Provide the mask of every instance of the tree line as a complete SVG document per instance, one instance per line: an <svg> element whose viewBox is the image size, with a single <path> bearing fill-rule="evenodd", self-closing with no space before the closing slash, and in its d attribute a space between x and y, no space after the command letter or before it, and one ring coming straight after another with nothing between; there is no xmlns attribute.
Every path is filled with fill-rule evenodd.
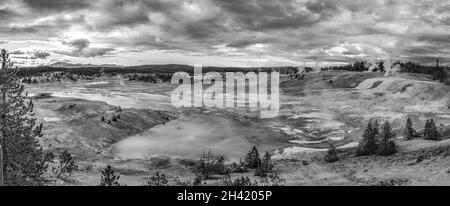
<svg viewBox="0 0 450 206"><path fill-rule="evenodd" d="M377 120L373 121L370 121L365 128L355 153L356 156L381 155L386 156L392 155L396 153L399 147L396 144L396 133L392 129L391 124L387 121L380 126ZM438 141L442 140L443 138L438 128L435 123L434 119L430 119L426 120L425 127L421 133L416 131L413 126L411 118L407 118L405 125L402 130L402 135L405 140L412 140L418 138L422 138L427 140ZM324 158L325 161L330 163L334 162L339 161L338 153L338 149L331 143L330 146Z"/></svg>
<svg viewBox="0 0 450 206"><path fill-rule="evenodd" d="M412 73L430 75L433 80L437 80L444 83L450 83L450 67L446 66L440 65L438 58L435 65L426 65L410 61L401 62L403 61L397 61L393 62L393 65L400 65L401 69L400 73L401 72L406 73ZM358 60L348 64L342 65L324 67L321 69L326 71L331 70L340 70L360 72L364 72L369 70L369 66L370 64L366 61L362 60ZM375 63L374 72L385 72L386 68L384 68L384 61L379 61Z"/></svg>

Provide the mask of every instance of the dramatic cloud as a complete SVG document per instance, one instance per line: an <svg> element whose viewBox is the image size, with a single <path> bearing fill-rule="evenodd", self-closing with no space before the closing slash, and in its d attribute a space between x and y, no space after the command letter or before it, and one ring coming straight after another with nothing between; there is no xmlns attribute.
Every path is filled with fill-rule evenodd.
<svg viewBox="0 0 450 206"><path fill-rule="evenodd" d="M71 42L65 44L67 44L75 48L76 48L77 51L81 51L86 48L89 47L89 41L86 39L78 39Z"/></svg>
<svg viewBox="0 0 450 206"><path fill-rule="evenodd" d="M94 57L103 56L114 50L115 49L109 48L91 48L89 47L90 43L87 39L76 39L76 40L69 42L68 43L64 42L63 43L72 47L73 47L73 50L69 52L63 51L56 51L56 53L58 53L70 56L77 57Z"/></svg>
<svg viewBox="0 0 450 206"><path fill-rule="evenodd" d="M39 55L31 55L36 58L57 61L71 61L75 63L92 63L101 64L118 63L127 65L161 63L184 63L188 64L201 63L211 65L240 66L258 66L318 64L331 64L342 63L359 59L376 59L387 58L411 60L427 63L434 62L437 57L445 63L450 63L450 2L446 0L378 0L366 1L344 0L139 0L100 0L96 1L82 0L0 0L0 45L10 50L42 51Z"/></svg>
<svg viewBox="0 0 450 206"><path fill-rule="evenodd" d="M38 52L35 52L33 57L35 58L42 59L46 59L49 55L50 57L50 53L45 52L41 51L36 51Z"/></svg>
<svg viewBox="0 0 450 206"><path fill-rule="evenodd" d="M33 9L41 11L55 11L59 12L65 10L73 10L87 7L91 1L87 0L23 0L23 3L27 6Z"/></svg>

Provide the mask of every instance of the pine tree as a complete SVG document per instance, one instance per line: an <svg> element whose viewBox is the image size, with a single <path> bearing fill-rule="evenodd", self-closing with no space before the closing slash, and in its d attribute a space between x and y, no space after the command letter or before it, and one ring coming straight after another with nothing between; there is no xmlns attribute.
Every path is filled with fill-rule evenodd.
<svg viewBox="0 0 450 206"><path fill-rule="evenodd" d="M3 162L4 162L3 159L3 148L1 142L0 143L0 186L3 186L4 184L4 180L3 167L4 169Z"/></svg>
<svg viewBox="0 0 450 206"><path fill-rule="evenodd" d="M446 73L443 66L441 67L439 64L439 59L438 57L436 64L436 70L439 72L436 72L437 78L435 79L439 79L439 80L442 84L446 79Z"/></svg>
<svg viewBox="0 0 450 206"><path fill-rule="evenodd" d="M238 163L234 162L232 163L230 172L233 173L244 173L248 172L248 168L247 170L245 163L241 158Z"/></svg>
<svg viewBox="0 0 450 206"><path fill-rule="evenodd" d="M65 175L68 177L72 175L73 173L74 172L78 170L78 166L76 165L74 160L71 154L66 150L64 150L59 156L59 165L55 168L53 168L53 173L55 174L56 178L59 178Z"/></svg>
<svg viewBox="0 0 450 206"><path fill-rule="evenodd" d="M211 149L209 149L207 153L205 151L202 155L194 170L198 175L200 177L203 179L208 179L212 173L214 168L214 158Z"/></svg>
<svg viewBox="0 0 450 206"><path fill-rule="evenodd" d="M260 166L261 162L260 156L258 151L255 145L250 152L246 155L245 162L247 167L251 169L256 169Z"/></svg>
<svg viewBox="0 0 450 206"><path fill-rule="evenodd" d="M271 157L269 153L267 152L266 152L262 160L260 165L259 166L255 171L255 176L266 177L268 176L268 174L273 172L274 165L273 165L271 161Z"/></svg>
<svg viewBox="0 0 450 206"><path fill-rule="evenodd" d="M416 135L416 131L414 130L412 122L410 118L408 118L404 129L403 131L403 135L406 139L410 140L414 138Z"/></svg>
<svg viewBox="0 0 450 206"><path fill-rule="evenodd" d="M379 133L378 128L378 124L376 120L373 124L370 121L364 131L362 138L360 141L357 151L357 155L372 155L376 153L377 149L377 138Z"/></svg>
<svg viewBox="0 0 450 206"><path fill-rule="evenodd" d="M395 153L396 151L396 147L394 137L395 139L395 133L393 132L391 127L388 121L387 121L383 124L381 132L379 135L380 142L379 149L379 154L384 155L390 155Z"/></svg>
<svg viewBox="0 0 450 206"><path fill-rule="evenodd" d="M102 171L101 172L102 174L101 179L100 186L120 186L119 182L117 181L121 178L120 177L119 175L115 175L115 173L113 169L110 165L106 165L108 166Z"/></svg>
<svg viewBox="0 0 450 206"><path fill-rule="evenodd" d="M220 156L214 163L213 168L213 172L216 174L225 174L226 172L225 162L225 158L222 156Z"/></svg>
<svg viewBox="0 0 450 206"><path fill-rule="evenodd" d="M339 158L338 158L335 146L332 144L330 144L330 146L328 150L327 155L325 157L325 161L328 162L335 162L339 160Z"/></svg>
<svg viewBox="0 0 450 206"><path fill-rule="evenodd" d="M33 105L32 101L26 102L24 94L24 87L21 83L17 75L17 69L13 67L6 50L2 50L0 54L1 67L0 74L0 129L0 143L2 147L2 161L0 165L3 173L2 177L4 185L43 185L46 181L43 176L48 166L46 162L44 153L39 143L39 138L42 137L42 124L37 126L33 111Z"/></svg>
<svg viewBox="0 0 450 206"><path fill-rule="evenodd" d="M440 140L440 135L435 124L433 119L431 119L426 121L424 133L424 139L435 140Z"/></svg>
<svg viewBox="0 0 450 206"><path fill-rule="evenodd" d="M425 126L423 134L423 138L427 139L426 138L426 137L429 132L430 128L430 124L429 120L426 120Z"/></svg>

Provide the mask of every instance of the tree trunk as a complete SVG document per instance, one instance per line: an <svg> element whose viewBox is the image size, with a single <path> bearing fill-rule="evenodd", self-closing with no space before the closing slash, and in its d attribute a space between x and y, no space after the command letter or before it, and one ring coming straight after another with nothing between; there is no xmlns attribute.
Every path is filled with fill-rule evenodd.
<svg viewBox="0 0 450 206"><path fill-rule="evenodd" d="M4 185L3 172L3 154L2 145L0 145L0 186L3 186Z"/></svg>

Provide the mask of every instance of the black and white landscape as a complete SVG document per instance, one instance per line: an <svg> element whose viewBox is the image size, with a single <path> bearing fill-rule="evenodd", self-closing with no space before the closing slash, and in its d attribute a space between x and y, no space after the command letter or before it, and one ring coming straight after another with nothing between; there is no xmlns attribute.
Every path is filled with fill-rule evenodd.
<svg viewBox="0 0 450 206"><path fill-rule="evenodd" d="M93 185L111 186L122 185L154 186L197 185L220 186L325 185L337 186L346 185L450 185L450 2L446 0L370 0L364 1L342 0L36 0L0 0L0 41L2 69L0 73L0 146L0 185L29 185L70 186ZM273 82L267 85L270 96L275 97L274 87L279 91L279 107L274 117L261 118L261 108L249 108L252 85L259 88L260 82L245 81L244 107L175 107L172 100L173 94L181 84L171 81L174 73L183 72L192 75L197 65L203 65L203 73L215 72L223 78L224 86L232 85L234 92L215 96L226 100L235 99L234 82L227 81L226 73L260 74L266 72L271 78L279 74L279 85ZM204 93L220 80L206 82L200 87Z"/></svg>

